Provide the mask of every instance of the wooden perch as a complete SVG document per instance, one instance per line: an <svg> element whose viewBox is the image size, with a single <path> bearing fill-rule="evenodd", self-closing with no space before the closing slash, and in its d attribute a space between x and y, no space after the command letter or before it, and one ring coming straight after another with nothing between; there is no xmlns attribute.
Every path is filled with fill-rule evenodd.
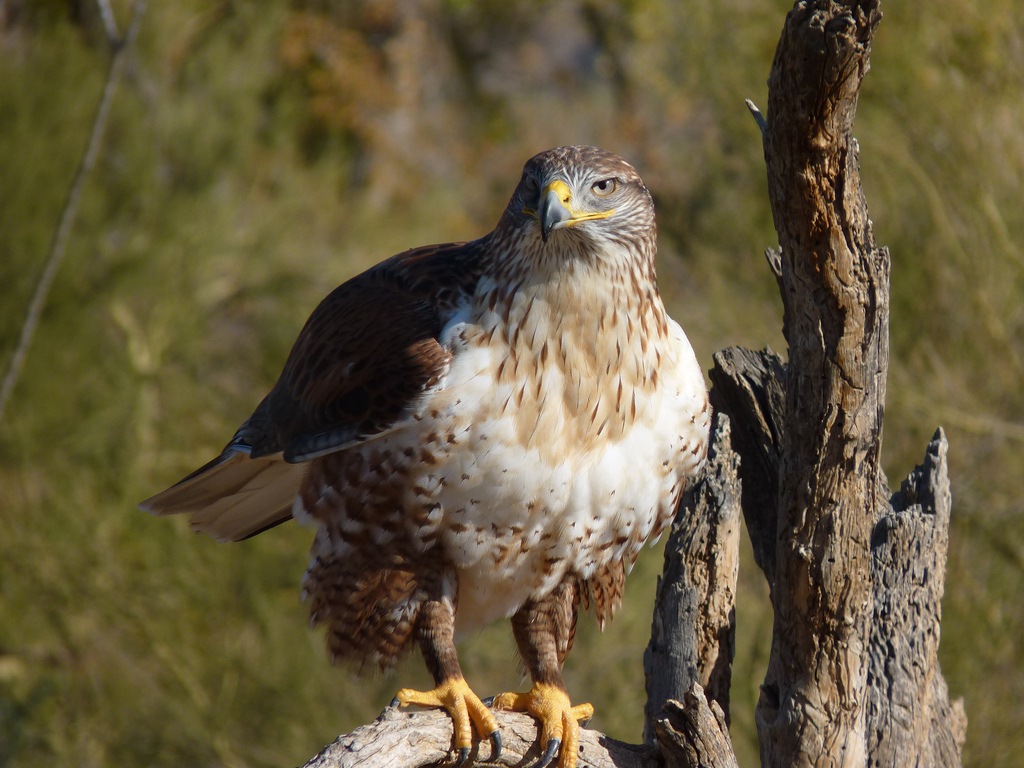
<svg viewBox="0 0 1024 768"><path fill-rule="evenodd" d="M736 768L736 762L723 710L715 701L709 703L701 687L695 684L684 694L684 702L668 701L655 722L657 748L619 742L593 730L582 729L578 768ZM375 721L339 738L302 768L420 768L452 761L452 724L448 714L438 710L408 712L388 707ZM471 764L478 766L519 766L536 761L540 756L536 721L522 713L495 712L505 742L499 760L490 759L489 742L477 743L470 757Z"/></svg>
<svg viewBox="0 0 1024 768"><path fill-rule="evenodd" d="M304 768L417 768L453 761L451 719L446 712L435 710L409 711L387 708L376 721L339 738L306 764ZM534 763L540 756L536 720L522 713L494 712L504 740L502 754L498 761L490 761L490 742L475 743L469 759L473 766L521 766L525 762ZM597 731L582 729L578 768L654 768L658 765L654 751L649 748L622 743L606 737Z"/></svg>
<svg viewBox="0 0 1024 768"><path fill-rule="evenodd" d="M580 767L735 766L727 728L740 507L748 528L756 560L768 579L775 616L771 656L756 714L763 766L958 766L967 725L961 701L950 702L937 657L951 505L944 434L938 430L920 467L891 495L879 464L888 357L888 252L875 244L860 182L856 143L851 133L861 79L867 72L871 41L881 17L877 0L800 0L787 17L770 75L768 114L762 126L770 199L781 249L769 252L769 266L782 294L789 363L771 352L730 349L717 353L711 375L716 416L707 472L687 493L669 541L645 663L648 692L646 746L627 745L586 729L581 733ZM442 711L386 712L375 722L338 739L306 767L376 766L399 768L437 764L451 758L451 722ZM535 721L523 714L496 713L506 749L497 763L489 763L489 743L474 745L475 764L523 765L539 757Z"/></svg>

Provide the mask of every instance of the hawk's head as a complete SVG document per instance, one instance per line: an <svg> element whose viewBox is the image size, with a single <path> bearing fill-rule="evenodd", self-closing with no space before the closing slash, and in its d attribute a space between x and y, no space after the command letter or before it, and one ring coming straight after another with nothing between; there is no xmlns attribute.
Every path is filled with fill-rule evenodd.
<svg viewBox="0 0 1024 768"><path fill-rule="evenodd" d="M516 229L534 230L546 242L568 236L573 239L589 240L595 244L612 243L639 245L654 241L655 231L653 202L649 193L635 169L623 159L602 149L586 146L572 146L552 149L532 157L525 165L523 175L506 211Z"/></svg>

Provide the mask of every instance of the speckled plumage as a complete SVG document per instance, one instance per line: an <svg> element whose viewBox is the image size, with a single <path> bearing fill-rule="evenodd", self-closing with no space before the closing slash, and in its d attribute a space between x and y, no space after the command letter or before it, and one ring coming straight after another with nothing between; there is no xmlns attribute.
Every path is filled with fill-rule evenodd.
<svg viewBox="0 0 1024 768"><path fill-rule="evenodd" d="M620 602L624 576L644 543L669 524L684 486L704 460L710 415L703 375L681 328L667 316L655 283L655 222L651 197L633 168L611 153L588 147L565 147L534 156L495 230L477 241L415 249L397 255L340 286L316 309L300 335L278 382L218 459L143 505L158 512L191 512L194 526L224 540L244 538L292 516L315 525L312 561L302 584L314 623L326 625L329 648L335 658L388 667L419 638L429 663L436 649L426 634L424 605L448 605L460 630L529 610L543 610L557 626L558 666L570 646L580 599L604 622ZM520 647L529 658L531 639L516 630ZM551 675L526 661L535 679Z"/></svg>

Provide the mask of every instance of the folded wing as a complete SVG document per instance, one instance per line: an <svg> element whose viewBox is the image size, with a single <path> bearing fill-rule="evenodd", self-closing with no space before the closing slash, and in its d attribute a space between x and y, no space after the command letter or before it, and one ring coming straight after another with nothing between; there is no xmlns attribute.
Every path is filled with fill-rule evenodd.
<svg viewBox="0 0 1024 768"><path fill-rule="evenodd" d="M309 460L376 438L404 425L421 398L441 385L452 355L438 340L445 321L471 292L479 273L478 256L486 238L471 243L424 247L397 255L341 285L321 302L302 329L277 383L217 458L138 506L159 515L187 513L192 527L222 541L242 540L288 519Z"/></svg>

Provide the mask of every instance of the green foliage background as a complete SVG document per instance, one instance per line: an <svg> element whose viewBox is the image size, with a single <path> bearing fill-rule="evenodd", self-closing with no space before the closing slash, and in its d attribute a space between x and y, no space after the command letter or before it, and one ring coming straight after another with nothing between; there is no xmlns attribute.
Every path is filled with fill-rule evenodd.
<svg viewBox="0 0 1024 768"><path fill-rule="evenodd" d="M784 347L777 290L760 252L774 243L758 134L742 99L766 104L765 80L788 3L772 2L409 0L302 1L185 0L149 5L59 274L21 379L0 426L0 765L282 766L302 763L338 734L374 717L399 685L427 683L418 658L387 678L332 668L297 596L311 533L291 524L239 545L223 546L190 533L185 520L149 518L133 506L214 455L273 382L303 319L334 285L390 254L416 244L477 237L493 226L529 155L560 143L596 143L632 159L657 197L661 238L660 277L664 296L708 366L714 350L730 345ZM955 506L940 657L953 695L967 699L969 766L1014 766L1024 750L1024 471L1024 205L1024 3L1014 0L887 3L856 120L864 178L878 241L892 248L892 335L885 464L894 485L918 461L937 424L949 432ZM97 11L87 0L7 0L0 4L0 369L6 369L91 125L110 56ZM603 636L586 620L566 674L575 698L597 704L596 726L621 739L638 740L644 694L641 664L660 553L643 555L629 583L626 607ZM771 618L763 582L748 556L742 571L732 730L743 765L757 764L753 709L768 653ZM520 685L507 625L463 640L460 651L471 683L484 694ZM129 0L112 4L122 29L130 16Z"/></svg>

